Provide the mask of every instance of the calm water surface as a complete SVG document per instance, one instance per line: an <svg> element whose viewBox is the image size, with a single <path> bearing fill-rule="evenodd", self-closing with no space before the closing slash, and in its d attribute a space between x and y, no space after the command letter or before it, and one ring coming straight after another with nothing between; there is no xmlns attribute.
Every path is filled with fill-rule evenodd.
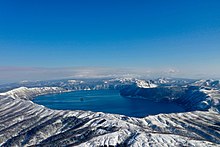
<svg viewBox="0 0 220 147"><path fill-rule="evenodd" d="M163 113L184 112L184 110L179 106L175 104L171 103L154 102L146 99L127 98L120 96L119 92L115 90L97 90L93 91L77 91L66 93L46 95L37 97L32 101L38 104L43 105L47 107L52 109L65 110L86 110L98 112L105 112L110 113L121 114L129 116L140 117L144 117L148 115Z"/></svg>

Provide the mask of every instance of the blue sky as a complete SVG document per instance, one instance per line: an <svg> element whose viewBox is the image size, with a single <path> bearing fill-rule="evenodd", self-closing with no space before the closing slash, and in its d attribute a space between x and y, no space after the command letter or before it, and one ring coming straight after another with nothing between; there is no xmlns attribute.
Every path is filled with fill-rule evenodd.
<svg viewBox="0 0 220 147"><path fill-rule="evenodd" d="M18 67L40 68L98 67L119 68L130 68L152 70L159 71L173 69L189 75L193 74L198 75L203 74L210 75L220 75L220 70L219 66L220 62L220 0L132 0L134 1L126 0L79 0L81 1L59 0L1 0L0 5L0 67L14 68L15 72Z"/></svg>

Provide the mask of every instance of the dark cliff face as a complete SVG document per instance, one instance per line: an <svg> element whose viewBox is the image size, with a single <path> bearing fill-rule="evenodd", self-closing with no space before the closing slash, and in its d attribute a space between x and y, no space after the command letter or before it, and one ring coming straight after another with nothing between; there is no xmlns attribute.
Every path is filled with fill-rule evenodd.
<svg viewBox="0 0 220 147"><path fill-rule="evenodd" d="M195 86L189 86L191 87L187 88L181 97L175 101L177 103L182 106L187 110L190 111L194 111L198 110L202 111L206 111L211 108L211 100L207 100L209 99L209 96L205 93L200 90L199 87ZM205 100L208 103L203 105L201 105Z"/></svg>
<svg viewBox="0 0 220 147"><path fill-rule="evenodd" d="M162 101L165 100L170 101L174 99L178 99L184 92L186 88L178 87L165 87L147 88L142 88L132 85L131 85L119 91L122 96L137 97L141 97L146 98L152 100L158 101Z"/></svg>
<svg viewBox="0 0 220 147"><path fill-rule="evenodd" d="M160 102L171 102L176 103L181 106L187 111L194 111L198 110L205 111L211 108L211 100L207 101L207 103L202 104L203 101L206 101L209 96L200 90L200 87L196 86L181 87L181 86L170 87L166 87L146 88L141 88L134 85L130 85L120 90L120 92L121 96L128 97L134 97L132 98L138 97L145 98L153 101Z"/></svg>

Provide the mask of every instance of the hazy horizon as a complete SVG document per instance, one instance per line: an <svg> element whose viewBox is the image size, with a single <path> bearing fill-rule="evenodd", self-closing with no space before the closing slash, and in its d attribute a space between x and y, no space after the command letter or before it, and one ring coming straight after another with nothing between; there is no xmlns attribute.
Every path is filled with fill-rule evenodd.
<svg viewBox="0 0 220 147"><path fill-rule="evenodd" d="M220 78L218 75L214 75L200 74L201 73L195 74L191 74L185 73L182 71L177 70L179 69L163 69L159 70L143 68L139 69L131 68L121 68L99 67L74 67L56 68L24 67L0 67L0 85L3 84L16 82L29 81L35 81L52 80L69 79L73 79L96 78L140 78L145 79L168 78L176 78L199 79L215 79L220 80Z"/></svg>

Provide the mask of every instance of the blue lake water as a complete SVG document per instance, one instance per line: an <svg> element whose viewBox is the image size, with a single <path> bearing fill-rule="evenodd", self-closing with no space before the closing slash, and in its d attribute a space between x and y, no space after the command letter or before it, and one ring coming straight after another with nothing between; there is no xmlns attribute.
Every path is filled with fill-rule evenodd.
<svg viewBox="0 0 220 147"><path fill-rule="evenodd" d="M149 100L143 99L131 98L127 98L120 96L119 92L115 90L96 90L92 91L77 91L66 93L46 95L40 96L36 98L32 101L38 104L43 105L47 107L52 109L63 110L87 110L97 112L102 112L120 114L136 117L144 117L148 115L158 114L161 113L165 113L184 112L184 109L177 105L172 103L158 102L154 102Z"/></svg>

